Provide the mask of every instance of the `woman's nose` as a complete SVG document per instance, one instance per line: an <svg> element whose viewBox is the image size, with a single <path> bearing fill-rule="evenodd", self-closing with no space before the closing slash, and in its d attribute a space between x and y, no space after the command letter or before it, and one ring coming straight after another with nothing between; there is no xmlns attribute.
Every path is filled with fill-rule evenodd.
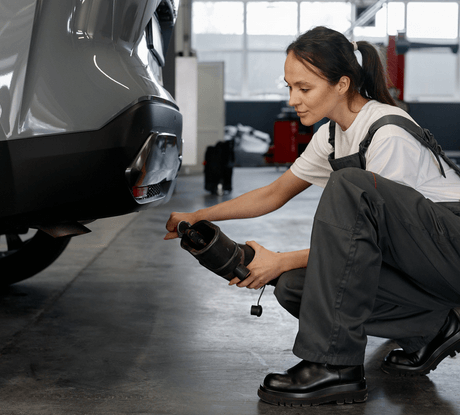
<svg viewBox="0 0 460 415"><path fill-rule="evenodd" d="M289 106L290 106L294 107L300 103L299 99L298 94L292 91L290 91L289 101L288 102Z"/></svg>

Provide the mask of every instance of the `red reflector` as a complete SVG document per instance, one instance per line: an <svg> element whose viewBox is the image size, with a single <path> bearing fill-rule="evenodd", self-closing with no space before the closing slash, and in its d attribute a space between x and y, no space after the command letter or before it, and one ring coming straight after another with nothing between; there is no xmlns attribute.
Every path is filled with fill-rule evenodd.
<svg viewBox="0 0 460 415"><path fill-rule="evenodd" d="M132 190L133 196L136 198L143 198L147 196L148 190L148 186L143 186L145 187L133 187Z"/></svg>

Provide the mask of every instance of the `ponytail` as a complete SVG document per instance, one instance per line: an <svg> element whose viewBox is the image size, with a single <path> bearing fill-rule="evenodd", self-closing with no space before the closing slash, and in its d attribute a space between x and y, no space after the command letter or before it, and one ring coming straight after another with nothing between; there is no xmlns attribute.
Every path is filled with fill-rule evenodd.
<svg viewBox="0 0 460 415"><path fill-rule="evenodd" d="M383 103L395 106L396 104L388 90L387 85L387 78L378 52L374 46L365 41L357 41L358 49L362 55L362 82L359 91L362 96L367 99L373 99Z"/></svg>
<svg viewBox="0 0 460 415"><path fill-rule="evenodd" d="M362 66L358 63L353 44L341 33L325 27L320 26L312 29L303 34L288 46L285 53L293 52L299 61L305 61L319 69L322 76L332 85L336 85L343 75L350 79L350 87L348 93L348 101L349 105L357 92L366 99L372 99L390 105L396 105L387 88L385 72L377 50L369 43L365 41L357 42L358 49L362 55Z"/></svg>

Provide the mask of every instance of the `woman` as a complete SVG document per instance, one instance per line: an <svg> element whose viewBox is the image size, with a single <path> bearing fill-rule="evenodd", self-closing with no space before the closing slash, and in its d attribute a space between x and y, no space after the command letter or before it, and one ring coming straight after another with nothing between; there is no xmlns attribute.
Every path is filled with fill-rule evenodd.
<svg viewBox="0 0 460 415"><path fill-rule="evenodd" d="M203 219L213 221L255 217L274 211L312 184L324 187L312 228L311 249L285 253L270 252L254 242L250 243L257 255L248 267L252 273L245 281L232 280L237 286L257 289L281 275L276 285L275 294L281 305L299 320L299 329L293 351L302 361L283 373L268 374L258 392L262 400L274 404L304 405L336 401L341 403L367 400L367 390L363 367L366 335L395 339L402 348L391 352L382 363L383 371L394 374L426 374L448 355L460 350L460 322L456 307L460 306L460 171L440 151L433 138L417 126L412 129L391 124L385 125L368 135L369 128L384 116L403 124L412 125L409 115L395 105L387 89L384 71L377 52L372 45L362 41L350 43L342 34L323 27L317 27L302 35L287 48L285 79L290 92L290 101L304 125L312 125L325 117L332 121L320 128L305 151L287 172L271 184L221 204L191 213L172 213L167 225L167 240L178 236L174 229L181 219L193 223Z"/></svg>

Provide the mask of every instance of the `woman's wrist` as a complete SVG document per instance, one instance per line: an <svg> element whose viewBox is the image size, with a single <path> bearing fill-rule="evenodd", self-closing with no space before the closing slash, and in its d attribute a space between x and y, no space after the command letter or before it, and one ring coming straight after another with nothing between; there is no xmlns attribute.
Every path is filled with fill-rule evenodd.
<svg viewBox="0 0 460 415"><path fill-rule="evenodd" d="M204 209L200 209L192 213L193 222L195 223L205 219L208 219L204 213L203 214Z"/></svg>
<svg viewBox="0 0 460 415"><path fill-rule="evenodd" d="M289 253L287 252L278 252L277 254L278 262L277 260L278 264L277 270L279 275L290 270L290 266Z"/></svg>

